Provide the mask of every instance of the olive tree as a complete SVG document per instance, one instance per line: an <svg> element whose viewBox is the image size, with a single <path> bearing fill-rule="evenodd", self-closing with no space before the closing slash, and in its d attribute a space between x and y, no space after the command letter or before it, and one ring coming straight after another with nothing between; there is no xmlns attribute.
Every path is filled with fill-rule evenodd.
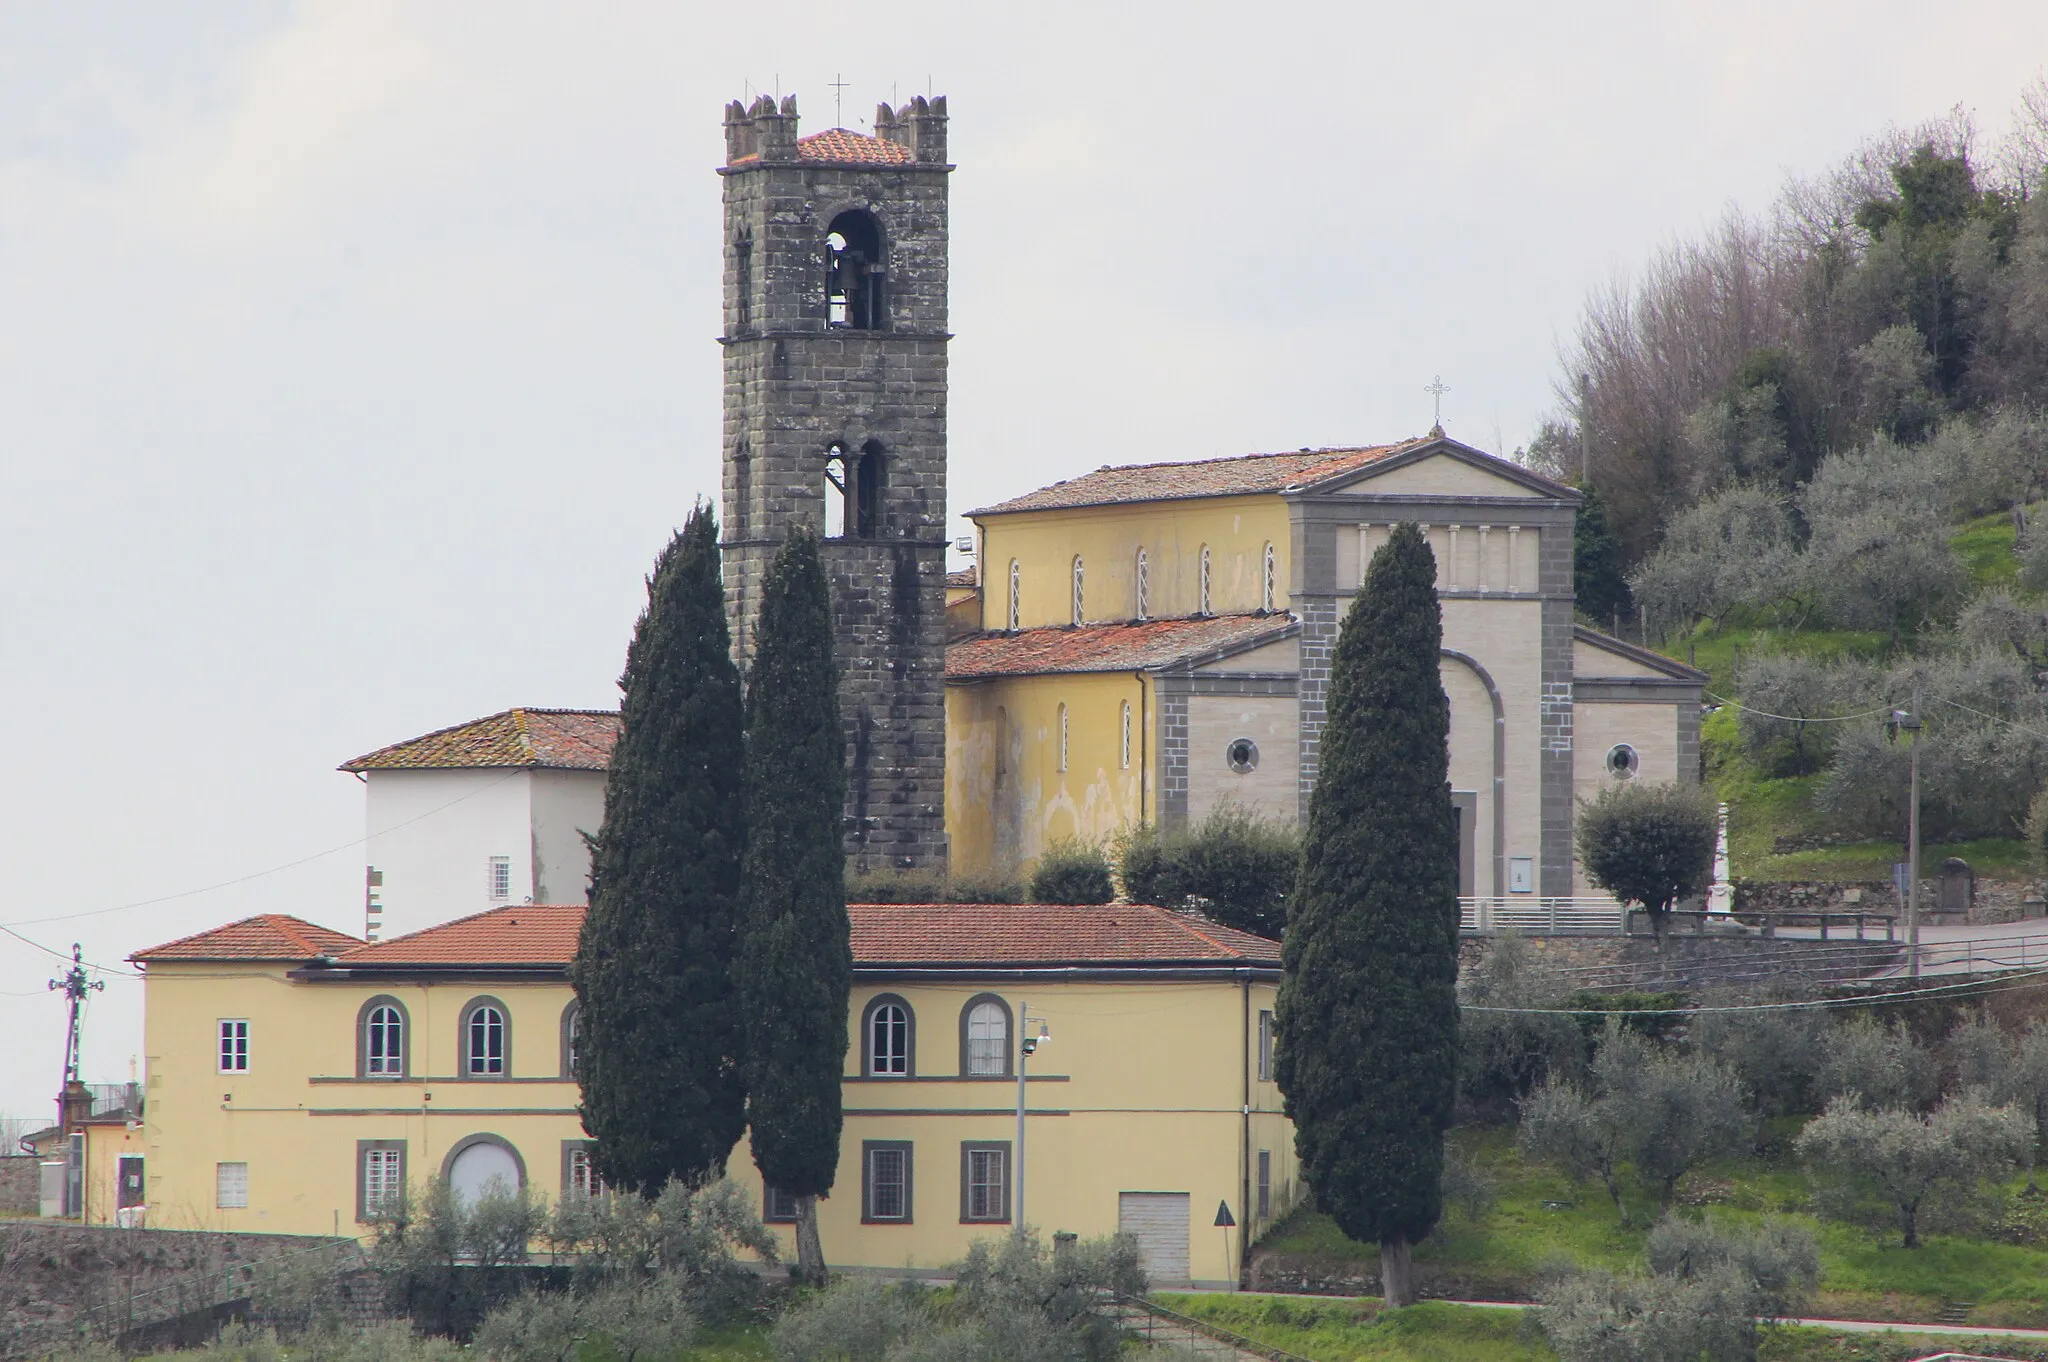
<svg viewBox="0 0 2048 1362"><path fill-rule="evenodd" d="M1899 1108L1868 1110L1847 1097L1838 1098L1802 1131L1795 1146L1829 1194L1822 1204L1841 1218L1894 1223L1901 1233L1904 1248L1920 1246L1919 1227L1923 1209L1933 1198L1969 1199L1991 1181L2011 1174L2019 1165L2033 1136L2032 1122L2018 1108L1990 1105L1974 1094L1958 1095L1926 1115Z"/></svg>

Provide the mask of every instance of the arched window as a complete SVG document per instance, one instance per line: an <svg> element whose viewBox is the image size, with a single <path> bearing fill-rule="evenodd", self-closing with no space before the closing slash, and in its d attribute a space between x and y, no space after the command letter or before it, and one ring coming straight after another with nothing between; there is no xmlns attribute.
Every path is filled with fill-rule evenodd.
<svg viewBox="0 0 2048 1362"><path fill-rule="evenodd" d="M400 1078L408 1074L408 1018L403 1004L395 997L380 996L369 999L359 1010L357 1037L358 1077Z"/></svg>
<svg viewBox="0 0 2048 1362"><path fill-rule="evenodd" d="M865 211L851 210L834 217L828 228L825 253L827 318L830 327L863 330L881 330L886 320L881 234L877 221Z"/></svg>
<svg viewBox="0 0 2048 1362"><path fill-rule="evenodd" d="M1072 559L1072 624L1079 627L1084 621L1084 576L1083 559L1079 554Z"/></svg>
<svg viewBox="0 0 2048 1362"><path fill-rule="evenodd" d="M1012 558L1009 563L1007 613L1007 629L1013 633L1021 628L1021 569L1019 560Z"/></svg>
<svg viewBox="0 0 2048 1362"><path fill-rule="evenodd" d="M1199 571L1198 614L1207 616L1211 613L1211 554L1208 546L1205 544L1200 547L1199 558Z"/></svg>
<svg viewBox="0 0 2048 1362"><path fill-rule="evenodd" d="M527 1173L523 1158L510 1142L493 1133L477 1133L463 1138L452 1145L442 1162L442 1177L449 1185L456 1201L466 1208L485 1195L513 1195L526 1185Z"/></svg>
<svg viewBox="0 0 2048 1362"><path fill-rule="evenodd" d="M1132 709L1129 701L1124 701L1121 707L1121 723L1120 764L1122 769L1130 770L1132 754Z"/></svg>
<svg viewBox="0 0 2048 1362"><path fill-rule="evenodd" d="M561 1020L561 1040L560 1073L563 1078L574 1080L577 1076L580 1057L581 1025L581 1001L571 1001L563 1010Z"/></svg>
<svg viewBox="0 0 2048 1362"><path fill-rule="evenodd" d="M1136 617L1140 619L1149 617L1149 585L1148 562L1146 551L1141 547L1136 550L1135 567L1135 579Z"/></svg>
<svg viewBox="0 0 2048 1362"><path fill-rule="evenodd" d="M895 995L886 994L878 996L869 1003L863 1022L863 1073L875 1077L908 1077L913 1075L914 1015L907 1001Z"/></svg>
<svg viewBox="0 0 2048 1362"><path fill-rule="evenodd" d="M1012 1074L1009 1039L1011 1012L1006 1003L996 994L983 994L970 999L961 1014L961 1073L970 1076L1008 1076Z"/></svg>
<svg viewBox="0 0 2048 1362"><path fill-rule="evenodd" d="M1064 773L1068 768L1068 714L1067 705L1063 702L1058 705L1057 716L1057 770Z"/></svg>
<svg viewBox="0 0 2048 1362"><path fill-rule="evenodd" d="M874 538L882 531L882 495L885 479L885 453L878 442L869 441L857 455L836 442L828 447L824 471L824 502L823 535L827 538Z"/></svg>
<svg viewBox="0 0 2048 1362"><path fill-rule="evenodd" d="M509 1073L509 1029L508 1010L496 998L479 998L471 1002L462 1013L461 1043L461 1076L467 1078L485 1078L504 1077Z"/></svg>
<svg viewBox="0 0 2048 1362"><path fill-rule="evenodd" d="M1264 545L1262 580L1262 609L1270 612L1276 608L1277 594L1277 563L1276 554L1273 544L1269 542Z"/></svg>

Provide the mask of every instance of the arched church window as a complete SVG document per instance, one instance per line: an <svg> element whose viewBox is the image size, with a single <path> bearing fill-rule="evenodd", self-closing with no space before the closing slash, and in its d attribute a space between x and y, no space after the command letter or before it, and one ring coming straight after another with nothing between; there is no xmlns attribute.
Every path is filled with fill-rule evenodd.
<svg viewBox="0 0 2048 1362"><path fill-rule="evenodd" d="M1120 763L1122 769L1128 770L1131 765L1133 732L1132 727L1132 709L1129 701L1123 701L1121 708L1121 730Z"/></svg>
<svg viewBox="0 0 2048 1362"><path fill-rule="evenodd" d="M1071 608L1072 624L1078 627L1084 623L1084 574L1083 559L1079 554L1072 559L1072 595Z"/></svg>
<svg viewBox="0 0 2048 1362"><path fill-rule="evenodd" d="M825 255L827 316L830 327L863 330L881 330L885 319L883 290L885 277L879 224L869 213L851 209L836 216L828 226Z"/></svg>
<svg viewBox="0 0 2048 1362"><path fill-rule="evenodd" d="M1148 562L1146 551L1141 547L1136 550L1135 569L1136 618L1142 619L1149 618L1149 583Z"/></svg>
<svg viewBox="0 0 2048 1362"><path fill-rule="evenodd" d="M1276 608L1277 592L1277 564L1274 546L1269 542L1264 545L1262 579L1262 609L1270 612Z"/></svg>
<svg viewBox="0 0 2048 1362"><path fill-rule="evenodd" d="M1012 558L1009 563L1007 613L1007 629L1013 633L1021 628L1021 569L1019 560Z"/></svg>
<svg viewBox="0 0 2048 1362"><path fill-rule="evenodd" d="M1198 613L1205 616L1211 614L1211 554L1208 546L1205 544L1200 547L1199 562Z"/></svg>
<svg viewBox="0 0 2048 1362"><path fill-rule="evenodd" d="M1068 770L1068 714L1067 705L1063 702L1058 705L1057 714L1057 770L1061 772Z"/></svg>

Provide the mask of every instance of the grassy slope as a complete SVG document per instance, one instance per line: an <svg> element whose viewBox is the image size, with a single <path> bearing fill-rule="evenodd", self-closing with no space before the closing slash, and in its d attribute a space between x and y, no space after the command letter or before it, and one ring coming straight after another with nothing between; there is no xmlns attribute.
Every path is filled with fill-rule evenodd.
<svg viewBox="0 0 2048 1362"><path fill-rule="evenodd" d="M1731 810L1730 850L1734 875L1760 881L1839 880L1889 881L1892 863L1902 858L1902 848L1889 841L1849 843L1783 853L1774 850L1778 838L1824 832L1825 822L1812 805L1821 777L1771 778L1750 762L1740 742L1734 710L1726 708L1708 716L1701 729L1710 781ZM1733 696L1738 659L1765 649L1805 656L1883 658L1891 648L1881 633L1814 629L1777 629L1732 625L1702 628L1666 647L1673 656L1689 656L1710 675L1710 694ZM1966 566L1972 591L2014 583L2017 573L2011 517L2002 511L1963 523L1950 540ZM2027 865L2023 844L2015 838L1923 847L1923 866L1958 855L1981 873L1997 877L2023 875Z"/></svg>
<svg viewBox="0 0 2048 1362"><path fill-rule="evenodd" d="M1223 1295L1171 1296L1170 1306L1248 1338L1320 1362L1553 1362L1556 1356L1522 1313L1426 1302L1392 1314L1378 1315L1376 1302L1323 1302L1292 1298ZM1846 1335L1809 1327L1767 1330L1759 1362L1896 1362L1966 1347L1972 1341L1953 1337ZM2048 1346L2007 1339L1977 1340L1976 1344L2005 1358L2048 1359Z"/></svg>
<svg viewBox="0 0 2048 1362"><path fill-rule="evenodd" d="M1820 1223L1806 1213L1808 1186L1804 1173L1783 1163L1743 1159L1710 1166L1691 1181L1718 1216L1739 1222L1777 1213L1817 1228L1822 1250L1822 1297L1816 1306L1831 1317L1928 1318L1948 1299L1979 1302L1975 1323L2048 1327L2048 1249L1948 1236L1927 1236L1921 1249L1899 1248L1895 1234L1876 1236L1853 1226ZM1640 1271L1647 1223L1657 1212L1647 1197L1631 1198L1632 1226L1622 1227L1603 1189L1574 1185L1548 1168L1523 1159L1506 1130L1458 1131L1455 1136L1494 1184L1495 1205L1479 1220L1452 1215L1415 1254L1428 1273L1479 1294L1529 1296L1544 1265L1561 1260L1618 1271ZM1331 1263L1359 1262L1376 1272L1378 1250L1346 1239L1327 1216L1297 1212L1260 1241L1259 1249Z"/></svg>

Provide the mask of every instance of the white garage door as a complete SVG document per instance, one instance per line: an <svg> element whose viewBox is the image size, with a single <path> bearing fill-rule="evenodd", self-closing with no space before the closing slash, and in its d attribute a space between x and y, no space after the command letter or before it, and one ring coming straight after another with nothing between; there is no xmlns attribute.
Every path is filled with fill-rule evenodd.
<svg viewBox="0 0 2048 1362"><path fill-rule="evenodd" d="M456 1200L465 1205L473 1203L478 1196L493 1190L503 1193L515 1192L520 1185L519 1166L511 1152L499 1144L481 1142L464 1148L456 1157L449 1171L450 1184Z"/></svg>
<svg viewBox="0 0 2048 1362"><path fill-rule="evenodd" d="M1119 1231L1136 1239L1142 1264L1153 1286L1187 1285L1189 1278L1190 1193L1124 1192L1119 1194Z"/></svg>

